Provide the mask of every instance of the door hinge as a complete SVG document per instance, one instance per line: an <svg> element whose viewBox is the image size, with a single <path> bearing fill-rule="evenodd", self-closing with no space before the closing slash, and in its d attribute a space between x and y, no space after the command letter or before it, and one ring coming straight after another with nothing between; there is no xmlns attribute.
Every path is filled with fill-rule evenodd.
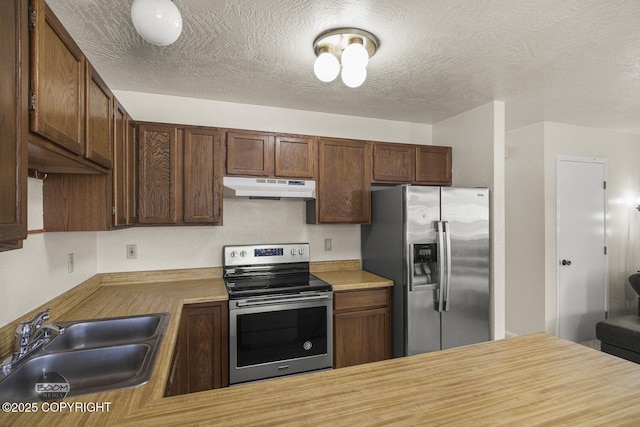
<svg viewBox="0 0 640 427"><path fill-rule="evenodd" d="M607 255L607 248L608 247L604 246L604 254Z"/></svg>
<svg viewBox="0 0 640 427"><path fill-rule="evenodd" d="M36 18L36 14L35 10L31 7L29 7L29 29L32 30L36 27L36 22L37 22Z"/></svg>
<svg viewBox="0 0 640 427"><path fill-rule="evenodd" d="M603 181L603 189L606 190L607 188L607 182L605 181Z"/></svg>
<svg viewBox="0 0 640 427"><path fill-rule="evenodd" d="M112 206L112 215L116 216L114 215L116 215L116 207L114 206Z"/></svg>
<svg viewBox="0 0 640 427"><path fill-rule="evenodd" d="M31 91L29 91L29 110L35 110L36 108L36 96L35 92Z"/></svg>

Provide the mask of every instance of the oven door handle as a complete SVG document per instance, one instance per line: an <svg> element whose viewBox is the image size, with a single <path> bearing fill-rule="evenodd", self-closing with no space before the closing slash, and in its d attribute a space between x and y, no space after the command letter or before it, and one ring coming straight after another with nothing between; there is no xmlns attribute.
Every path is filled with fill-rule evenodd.
<svg viewBox="0 0 640 427"><path fill-rule="evenodd" d="M329 295L315 295L311 296L302 296L287 298L274 298L270 299L248 300L240 300L235 304L239 307L245 307L267 305L281 304L285 303L315 301L325 300L329 299Z"/></svg>

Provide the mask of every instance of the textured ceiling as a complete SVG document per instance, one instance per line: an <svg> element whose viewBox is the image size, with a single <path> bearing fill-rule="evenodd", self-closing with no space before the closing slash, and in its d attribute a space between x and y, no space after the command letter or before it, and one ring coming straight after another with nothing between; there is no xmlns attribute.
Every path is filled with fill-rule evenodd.
<svg viewBox="0 0 640 427"><path fill-rule="evenodd" d="M165 48L148 44L134 30L129 13L132 0L46 0L111 89L156 93L431 124L496 99L506 102L507 129L545 120L640 133L640 2L636 0L294 0L174 0L183 17L183 33L176 43ZM375 33L382 45L369 64L367 81L358 89L349 89L339 80L324 84L314 77L312 42L323 30L352 25Z"/></svg>

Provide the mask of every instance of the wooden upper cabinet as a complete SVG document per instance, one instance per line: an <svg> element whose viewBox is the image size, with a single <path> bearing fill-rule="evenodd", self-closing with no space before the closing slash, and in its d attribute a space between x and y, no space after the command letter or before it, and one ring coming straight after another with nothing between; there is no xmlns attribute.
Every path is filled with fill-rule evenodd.
<svg viewBox="0 0 640 427"><path fill-rule="evenodd" d="M452 185L452 147L374 142L370 142L373 146L373 159L372 182L380 184L402 184L409 183L425 185Z"/></svg>
<svg viewBox="0 0 640 427"><path fill-rule="evenodd" d="M127 223L129 225L138 223L138 157L138 145L136 125L127 114L126 123L127 130L126 147L126 187Z"/></svg>
<svg viewBox="0 0 640 427"><path fill-rule="evenodd" d="M275 176L289 178L302 178L311 179L315 178L316 138L312 137L301 137L282 135L276 135L275 140Z"/></svg>
<svg viewBox="0 0 640 427"><path fill-rule="evenodd" d="M5 2L0 10L0 43L2 55L0 63L0 251L21 247L21 241L27 237L27 154L26 150L27 144L28 121L26 100L27 96L28 78L25 72L27 59L24 55L28 51L26 43L28 39L27 26L27 12L25 2L21 0L11 0Z"/></svg>
<svg viewBox="0 0 640 427"><path fill-rule="evenodd" d="M222 144L219 131L215 128L207 128L149 123L138 124L139 164L139 215L138 222L142 224L201 224L222 225L222 181L224 165Z"/></svg>
<svg viewBox="0 0 640 427"><path fill-rule="evenodd" d="M113 164L113 113L113 95L104 82L90 64L86 61L86 93L85 97L86 105L85 111L86 147L86 158L107 168L111 168Z"/></svg>
<svg viewBox="0 0 640 427"><path fill-rule="evenodd" d="M411 183L414 179L415 147L411 145L375 142L373 145L373 181L385 183Z"/></svg>
<svg viewBox="0 0 640 427"><path fill-rule="evenodd" d="M128 155L127 144L128 130L127 113L119 102L114 98L114 144L113 185L113 226L120 226L127 225L128 221L127 202L128 204L127 183L128 176L127 165L127 159Z"/></svg>
<svg viewBox="0 0 640 427"><path fill-rule="evenodd" d="M416 174L415 179L416 183L425 183L437 185L452 185L452 147L428 146L417 146L416 151Z"/></svg>
<svg viewBox="0 0 640 427"><path fill-rule="evenodd" d="M226 137L226 175L310 179L314 179L316 170L316 151L317 137L304 136L245 131L228 131Z"/></svg>
<svg viewBox="0 0 640 427"><path fill-rule="evenodd" d="M273 164L272 159L274 136L268 133L252 132L228 131L226 137L226 175L243 175L265 177L272 175Z"/></svg>
<svg viewBox="0 0 640 427"><path fill-rule="evenodd" d="M319 139L318 146L319 159L316 207L316 223L369 223L371 214L370 205L370 166L370 146L367 142L341 139Z"/></svg>
<svg viewBox="0 0 640 427"><path fill-rule="evenodd" d="M141 124L139 128L139 192L139 223L144 224L177 224L182 216L182 189L179 180L181 176L181 155L179 151L178 128L174 126L150 124Z"/></svg>
<svg viewBox="0 0 640 427"><path fill-rule="evenodd" d="M184 137L184 223L221 223L222 188L223 166L221 144L219 133L216 129L191 128L185 128Z"/></svg>
<svg viewBox="0 0 640 427"><path fill-rule="evenodd" d="M60 23L44 0L32 0L32 7L35 14L35 25L32 31L31 44L31 75L32 105L31 130L77 154L85 155L85 131L84 127L85 107L84 101L85 93L85 59L80 49Z"/></svg>

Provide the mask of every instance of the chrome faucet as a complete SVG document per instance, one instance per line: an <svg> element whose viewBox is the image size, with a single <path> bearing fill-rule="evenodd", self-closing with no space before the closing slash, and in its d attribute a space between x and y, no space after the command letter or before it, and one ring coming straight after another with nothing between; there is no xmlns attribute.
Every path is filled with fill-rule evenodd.
<svg viewBox="0 0 640 427"><path fill-rule="evenodd" d="M33 319L20 322L15 331L15 341L14 350L11 356L4 360L1 367L3 372L7 372L19 361L32 351L50 340L53 335L59 335L64 333L64 329L54 324L42 324L50 318L49 314L50 310L48 307L36 314Z"/></svg>

